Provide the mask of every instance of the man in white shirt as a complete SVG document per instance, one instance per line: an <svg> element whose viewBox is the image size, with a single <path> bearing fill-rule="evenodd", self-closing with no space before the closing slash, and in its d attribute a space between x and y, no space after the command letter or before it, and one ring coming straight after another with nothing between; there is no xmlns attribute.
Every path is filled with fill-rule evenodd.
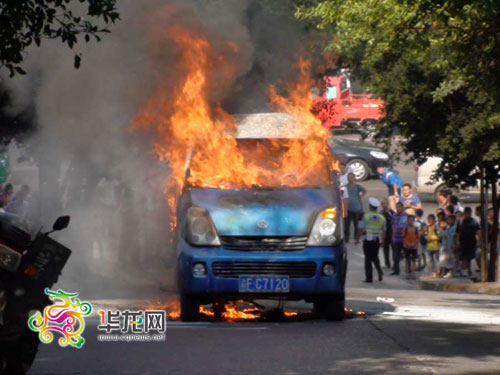
<svg viewBox="0 0 500 375"><path fill-rule="evenodd" d="M351 167L347 167L345 163L343 162L339 164L340 172L339 181L341 185L342 186L346 186L348 183L348 177L349 173L353 173L353 171Z"/></svg>

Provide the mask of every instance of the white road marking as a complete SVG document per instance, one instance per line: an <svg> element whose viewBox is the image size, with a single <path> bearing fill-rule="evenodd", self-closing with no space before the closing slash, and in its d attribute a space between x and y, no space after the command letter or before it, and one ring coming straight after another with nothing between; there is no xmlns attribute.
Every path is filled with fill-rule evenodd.
<svg viewBox="0 0 500 375"><path fill-rule="evenodd" d="M378 315L387 319L407 319L438 322L449 323L483 325L500 325L500 314L483 311L479 311L471 309L463 309L451 307L427 306L421 306L410 305L406 306L397 306L395 311L390 312L388 311Z"/></svg>

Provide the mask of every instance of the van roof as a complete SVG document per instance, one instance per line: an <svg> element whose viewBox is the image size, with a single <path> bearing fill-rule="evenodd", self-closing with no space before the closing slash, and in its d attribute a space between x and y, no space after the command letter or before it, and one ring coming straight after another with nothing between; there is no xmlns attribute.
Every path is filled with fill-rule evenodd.
<svg viewBox="0 0 500 375"><path fill-rule="evenodd" d="M296 117L288 113L278 112L272 112L268 113L257 113L232 115L236 123L237 127L235 135L235 138L239 139L258 138L284 138L288 139L307 138L308 136L299 126L299 119Z"/></svg>

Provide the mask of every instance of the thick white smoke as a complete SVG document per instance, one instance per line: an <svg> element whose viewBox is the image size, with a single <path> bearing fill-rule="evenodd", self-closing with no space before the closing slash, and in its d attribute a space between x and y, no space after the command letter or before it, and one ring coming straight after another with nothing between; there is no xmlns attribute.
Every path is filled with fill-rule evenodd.
<svg viewBox="0 0 500 375"><path fill-rule="evenodd" d="M209 40L222 39L234 42L239 52L235 64L234 84L212 93L214 102L224 100L232 89L247 97L243 102L259 92L244 92L245 76L257 63L259 71L269 66L269 75L276 77L293 63L292 51L301 43L291 41L288 46L281 45L285 30L289 39L296 30L285 21L271 26L271 18L262 16L263 25L255 17L260 11L253 11L254 17L248 17L256 1L246 0L169 1L161 0L119 0L118 7L121 19L99 43L78 43L74 49L82 54L82 65L77 71L72 67L74 52L57 41L44 41L41 48L31 47L27 53L24 67L29 75L10 79L5 75L1 80L9 89L13 102L12 111L21 111L32 105L35 111L37 131L26 143L39 169L40 179L39 192L34 194L33 201L40 209L41 224L48 227L56 216L64 213L72 216L71 228L57 236L74 252L64 272L64 282L74 285L74 289L98 290L102 294L117 294L122 282L172 288L175 276L172 267L175 255L170 247L168 232L168 212L163 195L164 182L168 177L168 166L154 159L148 134L130 130L131 120L159 82L174 87L179 77L175 65L179 52L165 34L171 26L177 25L206 32ZM272 43L276 43L276 56L272 55ZM252 29L258 40L252 39Z"/></svg>

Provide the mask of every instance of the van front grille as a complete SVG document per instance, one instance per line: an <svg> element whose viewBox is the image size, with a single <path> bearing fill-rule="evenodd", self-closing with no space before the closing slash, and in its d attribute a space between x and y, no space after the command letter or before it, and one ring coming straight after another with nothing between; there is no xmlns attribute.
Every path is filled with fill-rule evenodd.
<svg viewBox="0 0 500 375"><path fill-rule="evenodd" d="M288 276L291 278L312 278L316 273L316 262L282 262L246 261L232 261L230 262L216 262L212 263L212 269L214 276L224 278L238 278L239 276L258 275L271 275Z"/></svg>

